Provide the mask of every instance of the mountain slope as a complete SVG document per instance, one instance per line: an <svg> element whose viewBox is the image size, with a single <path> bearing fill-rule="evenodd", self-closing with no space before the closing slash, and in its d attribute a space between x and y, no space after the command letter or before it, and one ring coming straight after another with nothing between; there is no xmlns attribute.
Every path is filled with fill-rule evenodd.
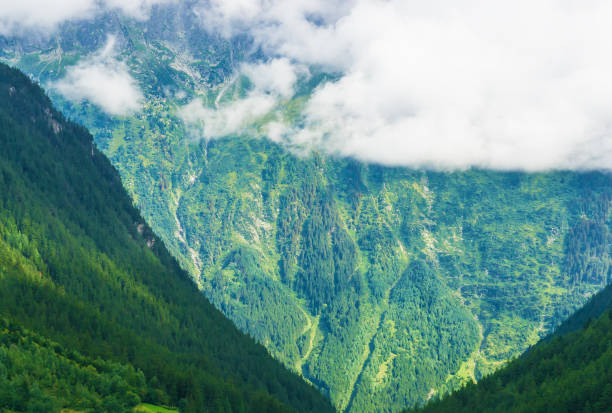
<svg viewBox="0 0 612 413"><path fill-rule="evenodd" d="M16 70L0 64L0 316L89 357L130 365L140 370L160 391L153 402L181 404L186 411L330 411L330 407L318 392L270 358L265 349L235 329L231 322L206 301L142 219L124 190L118 175L105 157L97 150L85 129L64 119L53 107L40 88Z"/></svg>
<svg viewBox="0 0 612 413"><path fill-rule="evenodd" d="M471 384L447 397L430 403L424 409L414 410L420 412L450 412L454 413L479 411L496 412L612 412L612 307L610 303L611 285L597 295L581 310L559 328L564 334L556 334L532 347L526 354L510 362L507 366L482 380L477 384ZM580 328L574 329L578 319L582 319L587 312L597 316ZM605 310L599 309L593 312L593 308L605 301L609 302Z"/></svg>
<svg viewBox="0 0 612 413"><path fill-rule="evenodd" d="M606 311L612 307L612 284L611 284L591 298L586 305L581 308L573 314L556 329L552 337L564 335L580 329L590 320L593 320L598 318Z"/></svg>
<svg viewBox="0 0 612 413"><path fill-rule="evenodd" d="M311 152L297 154L265 138L262 127L267 117L255 120L240 134L209 141L180 120L179 110L194 98L209 108L229 104L249 92L248 82L231 74L240 63L256 57L244 39L225 40L204 31L186 1L154 9L149 20L133 20L111 13L91 21L65 24L57 34L44 39L0 39L2 58L12 62L45 85L62 78L73 65L97 53L110 33L116 36L119 59L127 64L146 96L141 112L126 116L109 116L89 101L72 103L56 92L50 96L67 114L92 130L97 144L119 171L124 185L144 217L212 303L288 367L301 374L325 394L338 409L350 411L397 410L417 404L487 374L543 337L610 280L610 199L612 180L609 174L557 172L532 174L475 170L440 172L383 167ZM279 109L282 116L299 126L304 99L322 82L334 76L314 72ZM418 274L425 273L432 279L425 281ZM421 305L431 310L423 315Z"/></svg>
<svg viewBox="0 0 612 413"><path fill-rule="evenodd" d="M79 409L95 408L105 411L128 411L139 403L142 398L161 399L167 396L160 390L147 384L144 374L128 365L87 358L72 350L67 350L60 345L21 328L14 323L0 318L0 408L15 411L55 412L64 407Z"/></svg>

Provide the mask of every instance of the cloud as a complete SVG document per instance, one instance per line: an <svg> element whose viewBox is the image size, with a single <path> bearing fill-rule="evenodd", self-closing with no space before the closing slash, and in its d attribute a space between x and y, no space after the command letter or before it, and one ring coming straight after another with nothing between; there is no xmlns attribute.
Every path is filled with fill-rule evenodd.
<svg viewBox="0 0 612 413"><path fill-rule="evenodd" d="M362 0L350 1L213 0L199 11L207 26L228 36L248 33L268 56L287 60L296 65L317 66L340 73L338 80L324 84L313 93L304 111L304 127L298 130L289 125L273 124L276 140L281 136L291 145L313 146L329 152L384 164L420 167L459 168L474 166L501 169L544 170L554 168L610 168L612 164L612 54L612 2L593 0L574 2L562 0L518 1L436 0L426 2L411 0ZM243 127L243 122L226 122L225 132ZM207 119L219 116L221 125L227 108L220 108L217 114L207 114ZM242 110L257 106L248 94ZM267 101L256 110L275 106Z"/></svg>
<svg viewBox="0 0 612 413"><path fill-rule="evenodd" d="M202 2L194 11L203 18L204 27L213 32L229 37L239 34L247 33L271 56L281 56L311 63L328 64L346 63L348 58L344 41L334 34L333 26L351 10L356 0L290 0L211 0Z"/></svg>
<svg viewBox="0 0 612 413"><path fill-rule="evenodd" d="M248 79L252 86L243 98L225 103L221 100L226 90L221 91L213 107L207 107L197 98L179 109L179 117L196 132L202 134L206 138L215 138L242 132L263 116L268 114L275 109L281 100L288 98L294 94L294 88L300 72L304 72L304 69L291 63L288 59L281 58L258 64L243 64L239 70L240 75ZM239 79L238 75L227 87L228 88Z"/></svg>
<svg viewBox="0 0 612 413"><path fill-rule="evenodd" d="M131 76L125 63L117 59L115 48L115 38L111 36L104 47L96 53L68 69L65 77L48 85L50 89L56 90L66 98L74 102L88 101L100 107L110 115L125 115L133 113L140 109L143 99L143 95L136 82Z"/></svg>
<svg viewBox="0 0 612 413"><path fill-rule="evenodd" d="M279 58L260 64L243 64L240 70L253 84L253 92L273 95L284 98L291 96L294 92L294 88L298 75L298 71L302 71L302 68L297 67L285 58Z"/></svg>
<svg viewBox="0 0 612 413"><path fill-rule="evenodd" d="M64 22L69 20L88 19L106 10L117 10L132 17L139 18L146 17L148 10L155 4L171 2L177 0L52 0L20 0L18 1L4 1L0 9L0 35L20 35L34 31L43 33L51 31Z"/></svg>
<svg viewBox="0 0 612 413"><path fill-rule="evenodd" d="M612 2L601 0L574 2L567 0L514 1L390 0L193 0L193 9L208 30L227 36L249 35L268 59L265 63L240 66L235 77L251 78L253 86L240 100L219 99L213 107L196 100L181 110L181 115L189 125L198 125L207 138L246 132L255 123L272 138L302 148L311 146L336 154L384 164L420 167L459 168L474 166L502 169L544 170L554 168L609 168L612 163L612 56ZM143 19L154 4L173 0L24 0L5 4L0 10L0 34L52 29L65 20L90 18L103 11L113 9ZM111 113L126 113L137 110L142 95L124 65L111 53L104 58L103 53L73 67L64 79L54 86L72 100L88 99ZM279 107L290 99L306 68L334 72L334 79L319 86L304 104L298 126L279 115Z"/></svg>

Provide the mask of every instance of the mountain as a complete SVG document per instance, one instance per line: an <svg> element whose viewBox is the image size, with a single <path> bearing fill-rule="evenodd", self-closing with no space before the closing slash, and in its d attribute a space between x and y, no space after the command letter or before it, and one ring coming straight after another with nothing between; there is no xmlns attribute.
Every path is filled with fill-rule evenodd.
<svg viewBox="0 0 612 413"><path fill-rule="evenodd" d="M89 358L73 350L68 350L57 343L24 329L13 322L0 319L0 407L5 411L18 411L55 412L66 406L76 409L88 409L95 407L103 411L129 411L131 407L138 406L142 398L159 401L168 396L158 389L153 381L148 383L143 373L130 365Z"/></svg>
<svg viewBox="0 0 612 413"><path fill-rule="evenodd" d="M483 379L477 384L471 384L447 397L432 402L422 409L412 410L420 412L450 412L454 413L479 411L496 412L612 412L612 284L591 299L587 305L560 326L557 332L534 346L524 355L514 360L502 369ZM580 327L574 328L585 316L588 321ZM608 305L604 308L600 306L604 302Z"/></svg>
<svg viewBox="0 0 612 413"><path fill-rule="evenodd" d="M599 292L588 301L587 304L574 313L557 328L553 334L546 338L561 336L572 332L581 329L586 323L598 318L605 312L612 307L612 285L608 285L605 289Z"/></svg>
<svg viewBox="0 0 612 413"><path fill-rule="evenodd" d="M265 126L269 113L255 118L241 133L210 140L180 118L181 110L195 98L210 109L237 102L252 89L248 79L233 74L241 63L265 59L246 37L227 39L206 32L190 8L191 1L154 8L149 19L136 20L111 12L87 21L66 23L51 37L0 38L1 57L46 86L64 78L70 69L98 54L110 34L115 36L118 59L125 63L145 95L142 109L130 115L108 115L91 101L72 102L55 90L50 98L70 117L91 129L96 144L119 171L124 186L145 219L210 301L286 366L316 386L340 411L395 411L424 402L472 380L483 377L540 340L611 280L610 247L612 177L606 173L568 172L532 173L471 170L450 172L384 167L312 151L298 151L266 138ZM335 76L311 67L311 76L299 81L295 93L273 110L299 127L301 109L312 90Z"/></svg>
<svg viewBox="0 0 612 413"><path fill-rule="evenodd" d="M40 88L18 71L0 63L0 407L18 411L58 411L65 408L122 411L141 401L178 406L184 411L333 411L328 402L314 389L270 357L266 349L241 332L206 300L140 215L120 183L120 177L105 156L95 148L91 135L81 126L68 121L56 110Z"/></svg>

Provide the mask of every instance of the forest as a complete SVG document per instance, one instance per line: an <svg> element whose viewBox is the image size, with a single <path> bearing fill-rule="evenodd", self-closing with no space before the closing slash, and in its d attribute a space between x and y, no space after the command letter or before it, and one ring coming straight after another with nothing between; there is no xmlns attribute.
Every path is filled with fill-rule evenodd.
<svg viewBox="0 0 612 413"><path fill-rule="evenodd" d="M12 322L2 319L0 323L0 407L9 411L28 412L55 412L69 405L75 409L115 412L130 411L144 399L159 403L169 398L156 384L157 379L147 383L143 372L135 369L129 364L125 365L99 359L91 359L73 350L67 350L60 345L24 329Z"/></svg>
<svg viewBox="0 0 612 413"><path fill-rule="evenodd" d="M509 362L507 366L476 383L472 383L444 398L430 401L424 408L408 410L412 412L432 413L491 412L552 412L583 413L610 412L612 408L612 284L591 299L587 305L561 325L554 334L532 347L523 355Z"/></svg>
<svg viewBox="0 0 612 413"><path fill-rule="evenodd" d="M272 359L264 347L242 333L208 302L142 218L123 188L119 174L93 143L91 136L83 127L68 121L54 109L42 90L19 71L0 64L0 316L2 320L0 356L1 405L24 411L57 411L68 408L120 411L141 401L177 407L186 412L219 411L232 412L333 411L327 400L313 387Z"/></svg>

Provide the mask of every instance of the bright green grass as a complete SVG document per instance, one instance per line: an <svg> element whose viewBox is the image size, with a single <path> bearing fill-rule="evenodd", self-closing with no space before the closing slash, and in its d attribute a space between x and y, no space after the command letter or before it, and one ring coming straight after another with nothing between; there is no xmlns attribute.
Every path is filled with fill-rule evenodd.
<svg viewBox="0 0 612 413"><path fill-rule="evenodd" d="M134 410L135 412L150 413L167 413L178 412L178 410L165 407L157 406L150 404L146 403L142 403L135 407Z"/></svg>

